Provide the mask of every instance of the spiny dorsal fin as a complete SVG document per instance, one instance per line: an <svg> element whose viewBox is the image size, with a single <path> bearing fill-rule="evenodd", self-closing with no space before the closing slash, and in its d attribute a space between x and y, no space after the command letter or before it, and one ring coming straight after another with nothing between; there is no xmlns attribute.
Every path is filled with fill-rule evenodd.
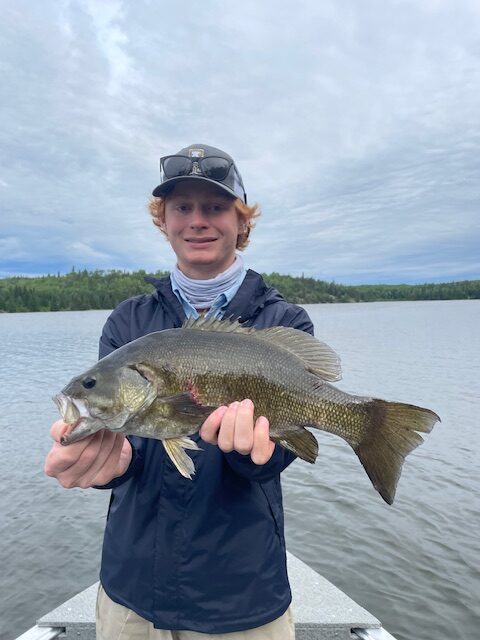
<svg viewBox="0 0 480 640"><path fill-rule="evenodd" d="M278 347L288 351L302 360L306 369L324 380L331 381L338 381L341 377L341 368L339 356L327 345L305 332L293 328L278 326L265 329L248 328L243 326L236 320L231 320L200 317L196 319L190 318L185 321L182 328L216 332L231 332L249 334L255 339L259 339L274 344Z"/></svg>
<svg viewBox="0 0 480 640"><path fill-rule="evenodd" d="M228 332L251 333L257 331L253 328L248 328L243 326L238 320L224 319L218 319L214 317L209 317L201 316L197 318L189 318L185 320L181 328L184 329L191 329L215 332Z"/></svg>

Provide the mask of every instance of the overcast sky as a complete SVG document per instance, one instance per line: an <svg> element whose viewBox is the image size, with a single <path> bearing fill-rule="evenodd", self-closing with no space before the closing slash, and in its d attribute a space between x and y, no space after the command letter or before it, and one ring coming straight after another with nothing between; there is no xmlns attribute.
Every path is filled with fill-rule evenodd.
<svg viewBox="0 0 480 640"><path fill-rule="evenodd" d="M231 153L242 173L250 202L258 202L263 210L244 258L257 271L309 276L346 283L450 281L480 277L480 3L476 0L330 0L163 1L159 0L0 0L1 160L0 275L57 273L76 268L168 270L175 258L165 240L151 223L146 206L151 191L158 183L158 158L193 143L207 143Z"/></svg>

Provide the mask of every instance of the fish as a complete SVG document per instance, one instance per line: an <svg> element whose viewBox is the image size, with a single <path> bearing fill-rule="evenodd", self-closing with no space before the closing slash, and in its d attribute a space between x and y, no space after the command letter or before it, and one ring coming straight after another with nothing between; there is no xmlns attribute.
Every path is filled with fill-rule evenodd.
<svg viewBox="0 0 480 640"><path fill-rule="evenodd" d="M218 407L247 398L253 400L255 417L267 416L270 426L270 439L309 463L314 463L318 454L318 442L311 429L321 430L338 436L348 443L358 457L373 485L385 502L392 505L405 457L424 441L420 433L429 433L440 417L429 409L409 404L350 394L332 384L341 378L340 358L331 347L305 332L280 326L263 329L243 326L238 320L199 317L186 320L182 327L150 333L122 346L70 381L54 399L68 429L60 442L66 446L105 428L113 432L161 440L167 454L182 476L192 479L196 466L186 451L200 449L191 436L198 432L206 417Z"/></svg>

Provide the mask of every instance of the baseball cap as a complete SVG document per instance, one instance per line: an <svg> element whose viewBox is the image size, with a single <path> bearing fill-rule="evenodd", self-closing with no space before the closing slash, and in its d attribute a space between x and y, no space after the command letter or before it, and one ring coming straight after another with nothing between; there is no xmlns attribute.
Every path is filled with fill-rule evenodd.
<svg viewBox="0 0 480 640"><path fill-rule="evenodd" d="M160 183L152 192L153 197L161 197L165 195L179 182L186 180L200 180L215 185L232 196L239 198L246 204L247 198L241 176L232 157L220 149L204 144L193 144L172 155L160 158Z"/></svg>

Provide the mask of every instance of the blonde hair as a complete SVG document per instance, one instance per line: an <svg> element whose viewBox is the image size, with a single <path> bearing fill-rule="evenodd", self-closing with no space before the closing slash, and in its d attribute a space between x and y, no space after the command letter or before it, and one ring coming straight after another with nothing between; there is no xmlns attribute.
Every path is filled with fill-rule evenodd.
<svg viewBox="0 0 480 640"><path fill-rule="evenodd" d="M239 251L246 248L249 242L249 236L251 229L255 226L254 219L260 215L260 210L257 204L249 206L237 197L234 201L235 209L239 218L245 227L245 231L238 234L236 247ZM158 227L165 236L166 234L163 228L165 221L165 205L168 198L168 194L164 197L151 197L148 206L149 212L152 217L153 224Z"/></svg>

